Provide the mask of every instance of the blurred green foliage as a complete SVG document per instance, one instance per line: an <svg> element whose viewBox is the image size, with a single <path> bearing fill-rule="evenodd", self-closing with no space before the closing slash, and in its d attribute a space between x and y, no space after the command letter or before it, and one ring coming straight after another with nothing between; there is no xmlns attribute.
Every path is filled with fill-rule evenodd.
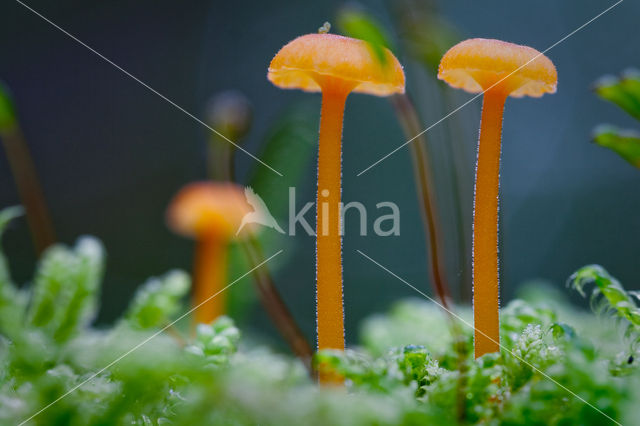
<svg viewBox="0 0 640 426"><path fill-rule="evenodd" d="M397 30L408 53L433 74L437 74L440 61L445 52L462 39L456 28L439 13L436 1L397 0L390 3Z"/></svg>
<svg viewBox="0 0 640 426"><path fill-rule="evenodd" d="M613 103L621 108L630 115L640 121L640 71L631 69L624 72L621 77L608 76L602 77L595 85L595 92L601 98Z"/></svg>
<svg viewBox="0 0 640 426"><path fill-rule="evenodd" d="M249 184L268 206L271 213L277 219L288 217L289 187L297 187L308 169L316 165L311 161L317 151L318 119L318 112L315 103L300 102L283 112L272 126L265 137L264 148L259 156L263 161L282 173L283 176L276 175L273 171L259 164L256 165L248 181Z"/></svg>
<svg viewBox="0 0 640 426"><path fill-rule="evenodd" d="M621 77L611 76L606 76L597 81L594 87L595 92L599 97L616 105L640 122L640 71L633 69L624 72ZM611 149L635 167L640 168L640 135L637 131L620 129L610 125L600 125L594 132L594 142L604 147Z"/></svg>
<svg viewBox="0 0 640 426"><path fill-rule="evenodd" d="M151 278L137 291L134 298L125 314L126 321L133 327L142 330L156 328L167 325L170 321L182 308L182 301L187 294L190 288L190 280L187 274L181 271L173 271L160 278Z"/></svg>
<svg viewBox="0 0 640 426"><path fill-rule="evenodd" d="M391 50L395 50L392 45L388 36L385 32L382 25L360 7L352 5L343 8L337 13L338 25L344 34L350 37L367 41L371 50L378 60L384 65L387 59L384 48L388 48Z"/></svg>
<svg viewBox="0 0 640 426"><path fill-rule="evenodd" d="M42 257L32 285L19 290L11 281L4 259L0 263L0 424L17 424L28 419L28 425L188 425L193 424L232 425L373 425L462 424L603 425L609 420L594 407L620 422L631 425L640 398L637 353L628 356L624 376L611 366L617 365L591 341L593 335L602 336L597 343L610 347L619 346L618 325L607 315L595 323L585 321L587 313L578 313L558 300L513 301L501 311L504 352L473 359L471 328L451 328L449 320L434 304L416 300L398 303L389 314L377 316L365 323L361 347L343 352L322 351L315 361L330 364L346 378L346 388L318 388L299 361L243 339L231 319L223 316L211 324L200 324L191 338L175 339L165 326L187 312L183 299L189 288L188 276L178 270L150 280L138 290L122 320L110 328L96 329L89 324L98 306L99 284L103 272L104 251L98 240L83 236L74 247L53 246ZM599 266L581 268L569 281L582 294L590 284L619 319L637 328L638 310L634 297ZM0 232L21 210L11 209L0 212ZM588 401L591 407L548 379L545 375ZM586 332L571 328L570 323L587 325Z"/></svg>
<svg viewBox="0 0 640 426"><path fill-rule="evenodd" d="M15 107L8 88L0 80L0 132L8 130L16 126L16 120Z"/></svg>
<svg viewBox="0 0 640 426"><path fill-rule="evenodd" d="M627 292L618 281L599 265L588 265L575 272L569 279L569 286L577 290L585 298L587 287L591 287L590 298L592 309L597 312L605 312L624 324L625 329L624 334L628 342L626 350L619 352L616 357L611 363L611 370L613 374L626 374L635 368L633 360L640 356L640 309L633 298L640 300L640 292Z"/></svg>
<svg viewBox="0 0 640 426"><path fill-rule="evenodd" d="M609 125L600 125L595 129L593 137L595 142L599 145L612 150L618 154L624 159L634 166L640 169L640 133L632 130L625 130Z"/></svg>
<svg viewBox="0 0 640 426"><path fill-rule="evenodd" d="M270 212L283 227L289 214L289 187L298 187L310 167L317 148L318 114L314 104L309 102L299 102L282 112L266 133L260 158L284 176L279 176L262 164L256 163L248 176L247 183L264 201ZM256 301L256 292L251 286L251 276L241 280L229 289L228 302L228 311L236 318L243 318ZM229 249L229 280L235 280L256 266L248 261L242 242L231 242ZM273 254L287 243L280 233L264 229L257 237L266 257ZM269 264L270 268L277 267L281 259Z"/></svg>

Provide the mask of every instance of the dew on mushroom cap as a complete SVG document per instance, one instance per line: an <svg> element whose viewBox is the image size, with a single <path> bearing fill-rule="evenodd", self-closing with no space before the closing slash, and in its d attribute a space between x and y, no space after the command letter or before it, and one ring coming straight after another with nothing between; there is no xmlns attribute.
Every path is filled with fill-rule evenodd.
<svg viewBox="0 0 640 426"><path fill-rule="evenodd" d="M327 78L339 79L353 84L353 92L382 96L386 96L396 93L404 93L405 80L402 66L391 52L385 48L386 61L381 61L373 55L367 42L360 40L333 34L306 34L295 39L283 47L276 55L269 66L268 79L276 86L288 89L299 89L310 92L321 92L323 80Z"/></svg>
<svg viewBox="0 0 640 426"><path fill-rule="evenodd" d="M494 86L500 86L508 91L509 96L514 97L530 96L539 97L546 93L555 93L557 84L557 72L552 62L540 52L533 48L497 40L476 38L464 41L451 48L443 57L439 67L438 78L445 81L454 88L459 88L472 93L480 93Z"/></svg>

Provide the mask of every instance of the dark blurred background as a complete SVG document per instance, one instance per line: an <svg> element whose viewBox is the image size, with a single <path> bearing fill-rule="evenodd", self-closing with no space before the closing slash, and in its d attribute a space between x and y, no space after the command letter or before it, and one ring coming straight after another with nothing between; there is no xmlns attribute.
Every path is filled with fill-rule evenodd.
<svg viewBox="0 0 640 426"><path fill-rule="evenodd" d="M205 178L208 130L15 1L5 0L0 5L0 77L11 89L60 241L71 244L81 234L92 234L103 240L109 256L99 321L105 323L120 315L139 283L172 268L190 269L193 243L167 231L163 213L172 195L185 183ZM617 108L596 98L589 88L599 76L640 65L640 39L637 30L640 2L628 0L547 53L559 72L558 94L537 99L514 99L507 102L503 139L501 250L502 299L511 299L522 282L543 279L565 292L564 281L577 268L588 263L601 263L628 288L638 288L640 241L640 173L613 153L590 143L591 129L602 121L632 128L636 124ZM277 89L266 80L267 64L280 47L298 35L315 31L325 21L333 21L345 2L219 1L113 0L106 2L28 0L24 2L193 114L202 117L210 95L226 89L239 89L254 103L254 123L245 143L246 150L259 155L272 123L286 110L307 102L319 113L320 96ZM360 249L418 287L431 294L422 225L406 147L360 177L356 174L405 141L388 100L353 94L347 102L344 133L343 201L362 201L370 210L369 230L376 216L375 203L393 200L401 209L400 237L358 237L355 223L344 239L344 266L347 337L354 341L361 318L387 308L393 300L416 294L356 253ZM403 1L404 13L435 6L461 38L476 37L498 38L544 50L614 2L593 0L484 1L450 0L437 5ZM456 296L470 265L456 256L459 249L455 216L458 202L468 244L472 211L473 169L480 105L479 99L457 114L446 132L445 122L427 134L446 242L448 274ZM407 73L407 91L417 102L425 128L471 96L451 91L449 107L434 95L435 78L398 39L405 35L396 2L363 1L359 4L385 26ZM314 335L314 238L300 236L281 242L287 251L274 273L280 290L309 337ZM17 283L28 283L36 260L24 217L8 230L3 242ZM0 154L0 207L20 202L5 156ZM306 172L296 187L299 202L314 201L316 160L307 160ZM245 315L244 326L274 333L257 302ZM237 159L238 180L245 184L256 163L241 153ZM451 180L453 155L461 168L457 183ZM238 288L251 293L251 280L244 280Z"/></svg>

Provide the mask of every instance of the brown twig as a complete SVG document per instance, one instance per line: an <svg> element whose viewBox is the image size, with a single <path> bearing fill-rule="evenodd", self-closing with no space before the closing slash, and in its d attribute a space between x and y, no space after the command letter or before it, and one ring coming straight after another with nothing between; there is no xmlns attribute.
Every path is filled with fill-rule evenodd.
<svg viewBox="0 0 640 426"><path fill-rule="evenodd" d="M22 132L17 123L1 130L0 134L10 167L12 171L20 198L26 213L27 219L36 251L39 256L45 249L56 241L55 234L43 193L38 180L36 171L29 152L28 146Z"/></svg>
<svg viewBox="0 0 640 426"><path fill-rule="evenodd" d="M435 290L443 306L449 310L450 292L442 254L444 250L444 245L441 238L438 217L436 210L435 194L432 184L432 176L427 157L424 133L409 144L413 165L414 173L424 225L426 235L428 239L428 247L432 276ZM407 137L412 139L422 131L416 110L406 94L391 96L391 101L395 109L396 114Z"/></svg>
<svg viewBox="0 0 640 426"><path fill-rule="evenodd" d="M278 292L273 281L268 269L264 266L258 268L254 268L253 273L262 303L275 325L284 339L288 344L295 355L299 357L309 372L313 374L311 361L313 355L313 351ZM242 241L242 246L250 262L252 267L263 263L263 257L258 240L254 237L250 237L247 241Z"/></svg>

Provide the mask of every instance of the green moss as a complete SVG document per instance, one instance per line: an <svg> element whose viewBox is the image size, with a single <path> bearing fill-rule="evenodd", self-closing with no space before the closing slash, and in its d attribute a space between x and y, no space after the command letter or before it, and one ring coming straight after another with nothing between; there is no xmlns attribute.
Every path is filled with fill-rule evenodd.
<svg viewBox="0 0 640 426"><path fill-rule="evenodd" d="M104 252L99 241L85 236L72 248L57 245L46 252L40 262L32 286L20 291L12 283L3 261L0 270L0 424L18 424L36 414L28 424L101 425L185 425L198 424L243 425L416 425L420 424L605 425L612 420L632 424L638 401L637 307L634 296L599 266L586 266L571 277L570 284L582 293L593 285L594 306L611 315L599 316L575 310L556 297L552 304L545 301L545 290L537 291L535 301L513 300L501 312L504 351L473 359L471 329L453 328L437 307L427 301L400 301L388 314L372 317L363 327L362 346L345 351L322 351L315 359L332 366L347 379L345 388L318 388L299 361L243 339L231 319L224 316L210 325L201 324L193 337L176 339L164 327L188 311L184 299L189 286L187 275L177 271L149 281L139 289L123 319L110 328L96 329L89 324L97 307ZM16 212L0 212L0 230ZM470 317L469 309L457 309L463 317Z"/></svg>

